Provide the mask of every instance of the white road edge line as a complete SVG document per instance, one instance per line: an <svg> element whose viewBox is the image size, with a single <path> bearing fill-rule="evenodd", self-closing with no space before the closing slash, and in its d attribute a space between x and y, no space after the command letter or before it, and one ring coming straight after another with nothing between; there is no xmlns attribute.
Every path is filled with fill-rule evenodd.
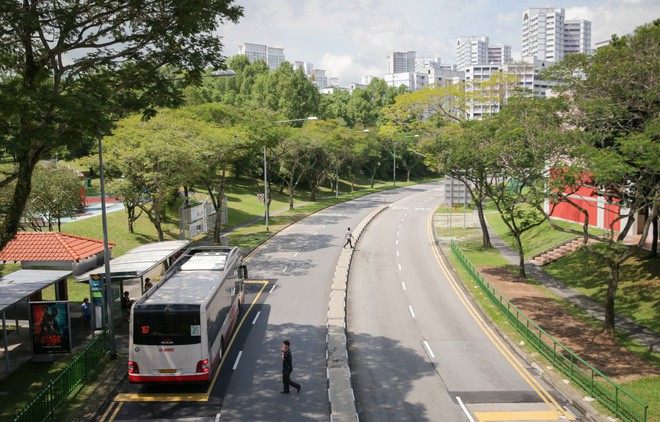
<svg viewBox="0 0 660 422"><path fill-rule="evenodd" d="M255 317L252 322L252 325L254 325L259 317L260 315L260 311L258 311Z"/></svg>
<svg viewBox="0 0 660 422"><path fill-rule="evenodd" d="M240 361L242 355L242 351L239 351L239 352L234 365L232 369L235 371Z"/></svg>
<svg viewBox="0 0 660 422"><path fill-rule="evenodd" d="M412 318L416 318L415 314L413 310L412 306L409 306L409 310L412 317Z"/></svg>
<svg viewBox="0 0 660 422"><path fill-rule="evenodd" d="M221 414L222 413L217 413L216 415L215 422L218 422L220 420Z"/></svg>
<svg viewBox="0 0 660 422"><path fill-rule="evenodd" d="M276 284L273 284L273 285L270 291L269 292L270 295L274 290L276 286Z"/></svg>
<svg viewBox="0 0 660 422"><path fill-rule="evenodd" d="M300 252L296 252L294 255L294 257L297 257L299 253Z"/></svg>
<svg viewBox="0 0 660 422"><path fill-rule="evenodd" d="M396 240L395 244L398 245L398 240Z"/></svg>
<svg viewBox="0 0 660 422"><path fill-rule="evenodd" d="M423 344L431 358L435 358L435 356L430 346L426 340L425 341L424 339Z"/></svg>
<svg viewBox="0 0 660 422"><path fill-rule="evenodd" d="M398 264L398 267L399 271L403 271L402 270L401 264Z"/></svg>
<svg viewBox="0 0 660 422"><path fill-rule="evenodd" d="M304 245L307 245L309 242L309 240L305 242Z"/></svg>
<svg viewBox="0 0 660 422"><path fill-rule="evenodd" d="M288 265L286 266L285 267L282 271L284 274L288 268Z"/></svg>
<svg viewBox="0 0 660 422"><path fill-rule="evenodd" d="M404 291L406 290L406 286L404 282L401 282L402 288Z"/></svg>
<svg viewBox="0 0 660 422"><path fill-rule="evenodd" d="M467 417L470 422L474 422L474 420L470 414L466 407L462 401L459 396L456 396L456 399L459 404L463 410Z"/></svg>
<svg viewBox="0 0 660 422"><path fill-rule="evenodd" d="M397 256L400 256L399 253L398 249L396 252Z"/></svg>

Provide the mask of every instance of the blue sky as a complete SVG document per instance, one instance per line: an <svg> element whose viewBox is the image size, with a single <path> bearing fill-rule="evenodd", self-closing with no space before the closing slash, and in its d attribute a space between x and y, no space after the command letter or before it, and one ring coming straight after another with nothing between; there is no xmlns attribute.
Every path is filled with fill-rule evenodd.
<svg viewBox="0 0 660 422"><path fill-rule="evenodd" d="M491 44L510 44L515 58L519 58L521 49L522 15L525 9L536 7L560 7L565 9L567 19L587 19L592 21L592 44L609 39L613 33L621 35L632 32L636 27L660 17L660 0L607 0L557 1L551 2L519 0L327 0L234 0L244 7L244 16L238 24L225 24L219 34L224 38L225 54L231 56L237 53L239 45L245 42L261 44L282 48L288 61L304 61L313 63L315 68L325 69L327 77L340 77L340 84L360 82L363 75L382 76L385 72L386 56L393 51L417 51L417 57L440 57L443 64L455 64L455 40L461 36L488 36Z"/></svg>

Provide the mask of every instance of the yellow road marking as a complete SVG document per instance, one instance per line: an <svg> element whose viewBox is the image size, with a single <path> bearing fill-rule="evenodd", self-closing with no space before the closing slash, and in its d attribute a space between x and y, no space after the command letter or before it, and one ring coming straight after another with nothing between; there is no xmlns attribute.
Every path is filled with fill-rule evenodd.
<svg viewBox="0 0 660 422"><path fill-rule="evenodd" d="M507 412L475 412L474 414L479 422L508 421L554 421L558 420L557 412L553 411L509 411Z"/></svg>
<svg viewBox="0 0 660 422"><path fill-rule="evenodd" d="M115 402L206 402L209 398L213 387L216 381L229 350L230 350L237 335L250 312L257 302L269 282L265 280L253 280L251 281L246 281L245 284L261 284L262 286L259 292L256 296L248 309L244 314L234 332L223 356L212 380L209 384L208 390L204 393L174 394L169 394L165 393L159 394L142 394L126 393L118 394L114 399Z"/></svg>
<svg viewBox="0 0 660 422"><path fill-rule="evenodd" d="M445 275L455 293L461 302L482 330L504 357L520 375L549 407L555 415L556 420L558 415L563 415L570 420L575 420L575 418L570 412L566 412L529 372L519 361L502 341L485 322L479 313L469 301L464 291L460 289L458 284L443 261L437 248L434 246L432 249L436 259L442 271ZM433 211L428 219L428 232L430 240L433 245L435 240L433 234Z"/></svg>
<svg viewBox="0 0 660 422"><path fill-rule="evenodd" d="M123 404L122 402L113 402L104 413L100 419L100 422L105 421L114 406L115 410L113 411L111 416L109 420L111 421L115 418Z"/></svg>

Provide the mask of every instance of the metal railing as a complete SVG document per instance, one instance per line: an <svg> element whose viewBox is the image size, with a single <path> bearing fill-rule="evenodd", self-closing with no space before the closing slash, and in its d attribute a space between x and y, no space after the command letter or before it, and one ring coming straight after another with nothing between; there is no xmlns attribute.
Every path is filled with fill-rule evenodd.
<svg viewBox="0 0 660 422"><path fill-rule="evenodd" d="M107 332L105 331L91 342L81 353L77 355L69 365L64 369L51 381L46 386L43 390L22 409L14 419L14 422L24 422L43 421L53 417L56 409L60 406L81 382L87 379L88 375L96 368L100 360L106 353L108 349L108 339Z"/></svg>
<svg viewBox="0 0 660 422"><path fill-rule="evenodd" d="M477 283L490 300L527 341L531 344L557 368L604 406L624 421L639 422L647 422L648 405L629 393L559 342L528 318L498 291L489 282L458 248L453 241L450 247L454 255Z"/></svg>

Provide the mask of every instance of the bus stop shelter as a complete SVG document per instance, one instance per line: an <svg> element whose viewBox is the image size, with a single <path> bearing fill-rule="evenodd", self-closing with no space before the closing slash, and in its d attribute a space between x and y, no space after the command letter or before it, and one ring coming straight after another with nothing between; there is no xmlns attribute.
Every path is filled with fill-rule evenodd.
<svg viewBox="0 0 660 422"><path fill-rule="evenodd" d="M116 258L111 259L109 263L110 269L110 277L112 284L112 289L113 303L118 303L125 286L126 280L138 280L140 288L138 294L141 295L144 291L145 277L156 270L161 265L165 271L187 247L190 243L190 240L174 240L147 244L139 246ZM101 266L95 269L76 277L76 282L88 282L91 275L105 275L105 267Z"/></svg>
<svg viewBox="0 0 660 422"><path fill-rule="evenodd" d="M24 300L28 299L33 295L50 286L58 283L66 279L73 271L53 270L44 270L22 269L7 275L0 278L0 310L2 313L2 323L4 343L5 369L8 374L10 371L9 350L7 333L6 312L8 309ZM16 313L16 329L18 334L18 317ZM56 294L60 290L56 288Z"/></svg>

